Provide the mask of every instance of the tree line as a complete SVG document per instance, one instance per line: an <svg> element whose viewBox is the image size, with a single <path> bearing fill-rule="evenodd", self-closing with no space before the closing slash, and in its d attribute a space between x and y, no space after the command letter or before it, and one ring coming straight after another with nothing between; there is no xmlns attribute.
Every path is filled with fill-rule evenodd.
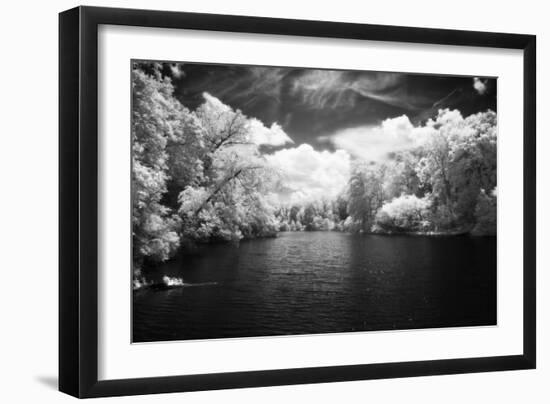
<svg viewBox="0 0 550 404"><path fill-rule="evenodd" d="M147 72L137 67L132 70L132 178L133 262L136 275L147 262L163 261L173 256L178 249L198 242L235 241L242 239L275 235L278 229L273 207L267 201L265 196L275 180L275 175L259 151L259 146L250 140L250 120L240 112L232 109L206 94L204 102L194 112L187 109L174 97L174 89L169 78L162 76L160 69L154 66Z"/></svg>
<svg viewBox="0 0 550 404"><path fill-rule="evenodd" d="M421 233L425 234L454 233L496 234L496 113L489 111L463 118L458 111L442 110L423 127L423 140L408 149L393 153L382 162L353 161L348 183L337 198L298 205L275 204L268 196L285 178L282 174L269 165L251 134L253 120L205 93L203 103L192 111L181 104L174 95L174 88L169 78L163 76L158 66L152 64L146 68L137 64L132 71L132 187L133 261L135 274L138 278L144 265L169 259L181 248L190 248L196 243L219 242L237 242L242 239L274 236L281 231L342 231L366 233Z"/></svg>
<svg viewBox="0 0 550 404"><path fill-rule="evenodd" d="M355 160L347 186L334 201L311 202L303 206L280 207L276 212L281 231L336 230L352 232L381 233L449 234L468 233L480 235L496 235L497 153L496 113L491 111L475 114L464 119L457 111L441 110L435 119L429 120L423 129L423 139L407 150L392 153L386 161L374 163Z"/></svg>

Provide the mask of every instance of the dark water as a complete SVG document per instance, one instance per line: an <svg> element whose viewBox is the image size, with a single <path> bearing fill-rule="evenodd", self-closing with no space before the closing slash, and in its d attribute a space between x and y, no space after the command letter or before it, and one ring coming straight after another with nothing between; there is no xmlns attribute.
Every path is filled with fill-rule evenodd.
<svg viewBox="0 0 550 404"><path fill-rule="evenodd" d="M182 257L159 266L150 276L159 280L165 275L180 277L191 285L167 290L141 290L133 293L133 342L340 332L461 326L496 325L496 239L464 236L452 237L363 236L334 232L284 232L277 238L241 242L239 247L224 245L207 246L195 255Z"/></svg>

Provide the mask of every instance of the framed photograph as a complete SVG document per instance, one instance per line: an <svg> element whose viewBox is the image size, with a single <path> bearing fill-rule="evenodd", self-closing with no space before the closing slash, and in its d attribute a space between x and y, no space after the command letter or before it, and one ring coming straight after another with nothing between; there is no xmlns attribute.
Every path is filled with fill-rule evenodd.
<svg viewBox="0 0 550 404"><path fill-rule="evenodd" d="M508 370L533 369L536 363L535 288L535 74L536 36L525 35L157 11L80 7L60 13L60 255L59 390L79 398Z"/></svg>

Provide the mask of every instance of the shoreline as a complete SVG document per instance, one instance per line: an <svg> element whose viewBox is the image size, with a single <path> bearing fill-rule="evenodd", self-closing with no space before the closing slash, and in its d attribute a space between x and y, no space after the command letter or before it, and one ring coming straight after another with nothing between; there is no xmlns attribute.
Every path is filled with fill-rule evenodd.
<svg viewBox="0 0 550 404"><path fill-rule="evenodd" d="M475 237L496 237L496 234L476 234L469 230L460 229L462 230L444 231L416 231L398 232L386 231L364 232L353 232L334 230L291 231L281 231L276 234L285 233L312 233L319 232L323 233L330 232L341 233L355 235L369 235L392 236L413 236L436 237L470 236ZM246 241L251 240L256 240L254 239L246 239Z"/></svg>

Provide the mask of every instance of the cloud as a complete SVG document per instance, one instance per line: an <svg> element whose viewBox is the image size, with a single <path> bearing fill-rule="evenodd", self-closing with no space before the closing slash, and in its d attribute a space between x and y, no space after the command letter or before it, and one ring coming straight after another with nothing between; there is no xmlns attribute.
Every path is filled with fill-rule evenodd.
<svg viewBox="0 0 550 404"><path fill-rule="evenodd" d="M402 74L396 73L363 72L359 74L353 72L324 70L310 70L295 79L291 88L292 94L300 99L302 103L312 108L317 109L347 107L353 107L359 99L369 99L378 101L389 105L412 110L418 109L417 105L418 97L409 95L401 84L405 78Z"/></svg>
<svg viewBox="0 0 550 404"><path fill-rule="evenodd" d="M268 128L259 120L255 118L249 118L248 125L250 133L251 141L258 145L281 146L288 144L293 144L294 142L284 131L280 125L275 122Z"/></svg>
<svg viewBox="0 0 550 404"><path fill-rule="evenodd" d="M416 143L415 136L420 128L415 128L406 115L385 120L378 126L364 126L346 129L339 131L332 135L319 137L318 140L323 141L328 141L334 145L337 149L342 149L347 151L352 155L367 161L379 162L387 159L390 153L406 150L412 147Z"/></svg>
<svg viewBox="0 0 550 404"><path fill-rule="evenodd" d="M301 144L300 146L281 150L265 156L270 164L281 173L283 186L274 196L281 203L302 203L324 199L330 199L336 197L346 185L350 171L350 156L345 150L338 150L334 152L314 150L309 144Z"/></svg>
<svg viewBox="0 0 550 404"><path fill-rule="evenodd" d="M194 76L192 82L186 83L187 91L192 93L206 90L227 101L233 104L237 104L241 107L252 107L257 104L261 104L263 108L274 110L275 112L280 103L281 89L285 74L289 71L285 68L264 67L230 66L209 66L209 71L205 74Z"/></svg>
<svg viewBox="0 0 550 404"><path fill-rule="evenodd" d="M183 64L179 63L173 63L169 65L171 73L171 74L173 78L179 79L185 77L185 73L183 69Z"/></svg>
<svg viewBox="0 0 550 404"><path fill-rule="evenodd" d="M238 95L242 98L247 98L245 104L252 104L263 98L268 98L277 103L280 103L280 90L281 84L286 73L286 69L278 68L274 67L270 68L258 67L249 67L245 76L246 80L246 83L241 83L241 90Z"/></svg>
<svg viewBox="0 0 550 404"><path fill-rule="evenodd" d="M427 121L424 126L414 126L406 115L387 119L377 126L364 126L345 129L331 135L318 137L317 140L321 142L329 142L337 149L345 150L352 156L368 162L383 162L391 158L391 154L429 145L443 125L448 130L452 130L453 136L461 136L466 137L471 135L472 129L468 125L464 125L465 120L459 110L439 109L436 117Z"/></svg>
<svg viewBox="0 0 550 404"><path fill-rule="evenodd" d="M392 153L408 150L422 144L431 137L435 130L431 125L418 127L414 126L406 115L402 115L396 118L391 118L384 120L379 126L362 126L341 130L332 135L326 136L321 136L316 139L322 142L329 142L337 149L345 150L353 156L366 161L379 162L387 160ZM462 117L458 111L447 111L444 119L450 120L457 119Z"/></svg>
<svg viewBox="0 0 550 404"><path fill-rule="evenodd" d="M476 91L481 95L485 94L487 90L487 82L486 80L482 80L477 77L474 77L473 80L473 86Z"/></svg>

